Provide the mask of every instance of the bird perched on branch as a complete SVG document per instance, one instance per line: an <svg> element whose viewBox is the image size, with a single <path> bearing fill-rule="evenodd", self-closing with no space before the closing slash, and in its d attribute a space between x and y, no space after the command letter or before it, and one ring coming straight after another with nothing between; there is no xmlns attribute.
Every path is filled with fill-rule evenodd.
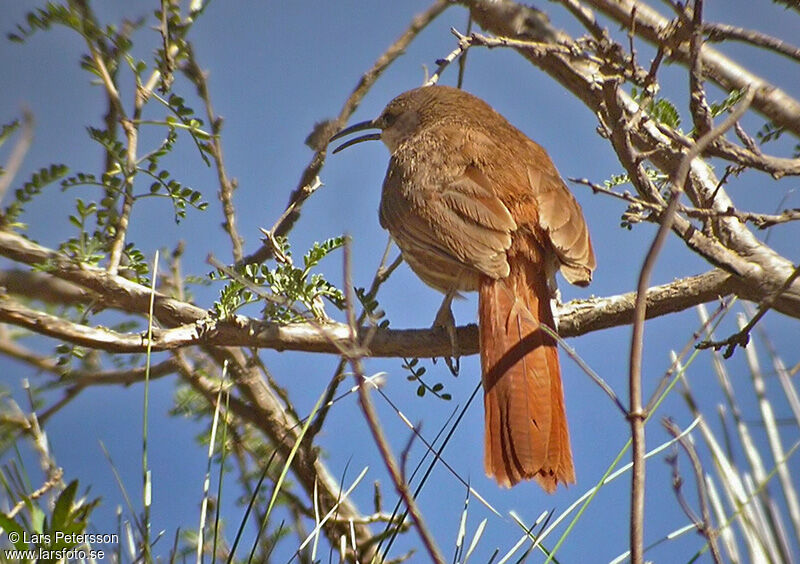
<svg viewBox="0 0 800 564"><path fill-rule="evenodd" d="M575 477L565 410L556 342L541 326L555 327L550 301L554 294L554 274L558 269L571 284L588 286L596 263L588 232L579 204L564 184L547 153L479 98L460 90L442 86L429 86L405 92L390 102L376 120L359 123L340 131L331 140L365 129L380 130L346 142L334 152L362 141L381 139L391 152L380 204L380 223L389 231L409 266L424 282L446 294L435 323L449 328L455 334L450 302L461 291L479 291L480 346L485 413L485 471L500 484L508 487L527 479L534 479L549 493L560 483L574 483Z"/></svg>

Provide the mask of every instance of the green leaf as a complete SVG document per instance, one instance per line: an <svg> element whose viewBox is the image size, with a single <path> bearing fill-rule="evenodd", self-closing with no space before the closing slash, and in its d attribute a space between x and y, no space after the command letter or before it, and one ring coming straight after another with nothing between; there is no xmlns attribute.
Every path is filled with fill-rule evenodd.
<svg viewBox="0 0 800 564"><path fill-rule="evenodd" d="M718 103L710 103L710 110L712 117L716 117L723 113L738 103L743 96L744 92L741 90L732 90L722 102Z"/></svg>
<svg viewBox="0 0 800 564"><path fill-rule="evenodd" d="M757 133L756 135L758 139L762 144L776 140L780 138L784 131L784 127L779 127L771 122L766 122Z"/></svg>
<svg viewBox="0 0 800 564"><path fill-rule="evenodd" d="M20 124L19 120L15 120L7 124L4 124L0 130L0 146L2 146L7 139L9 137L19 128Z"/></svg>
<svg viewBox="0 0 800 564"><path fill-rule="evenodd" d="M11 544L18 550L25 550L29 548L27 544L23 541L26 531L17 522L10 518L4 513L0 512L0 526L4 530L6 538L8 538L8 533L12 532L16 533L18 540Z"/></svg>
<svg viewBox="0 0 800 564"><path fill-rule="evenodd" d="M669 101L665 99L657 99L652 103L648 109L648 111L653 119L674 129L678 128L681 122L680 116L674 105Z"/></svg>
<svg viewBox="0 0 800 564"><path fill-rule="evenodd" d="M69 522L69 518L77 489L78 485L78 481L73 479L61 493L55 503L52 516L52 528L54 531L59 530L63 530Z"/></svg>

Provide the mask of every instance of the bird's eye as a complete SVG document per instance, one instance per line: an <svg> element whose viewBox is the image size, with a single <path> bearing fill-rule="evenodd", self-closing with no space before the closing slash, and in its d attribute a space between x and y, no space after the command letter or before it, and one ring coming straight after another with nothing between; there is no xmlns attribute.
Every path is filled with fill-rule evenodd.
<svg viewBox="0 0 800 564"><path fill-rule="evenodd" d="M385 112L382 117L383 122L387 125L385 126L391 126L395 122L397 118L397 114L389 112Z"/></svg>

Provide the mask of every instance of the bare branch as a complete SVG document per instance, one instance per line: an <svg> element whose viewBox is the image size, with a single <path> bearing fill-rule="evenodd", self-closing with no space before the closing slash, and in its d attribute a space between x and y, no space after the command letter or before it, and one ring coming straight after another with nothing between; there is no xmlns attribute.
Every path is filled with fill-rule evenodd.
<svg viewBox="0 0 800 564"><path fill-rule="evenodd" d="M713 81L726 91L743 90L749 87L757 90L752 106L776 124L800 136L800 103L788 94L706 44L702 49L702 60L705 77ZM669 27L670 21L650 6L634 0L583 0L588 4L616 20L620 24L627 27L630 23L630 13L636 7L636 34L657 45L662 44L665 40L664 33ZM687 43L674 41L669 44L674 59L685 64L690 62Z"/></svg>
<svg viewBox="0 0 800 564"><path fill-rule="evenodd" d="M23 237L12 232L0 230L0 255L21 263L41 267L54 277L71 282L94 292L99 296L98 305L106 307L112 307L133 313L144 314L149 310L149 288L117 275L113 275L99 268L76 263L57 252L39 245ZM200 320L207 316L207 311L196 306L156 292L155 316L164 325L173 326Z"/></svg>
<svg viewBox="0 0 800 564"><path fill-rule="evenodd" d="M264 433L282 456L286 457L298 441L301 425L297 420L290 417L283 405L248 363L242 351L234 349L211 349L210 353L218 364L228 360L231 375L243 397L229 396L229 408L238 418ZM371 542L373 536L361 513L351 499L341 499L339 485L319 458L318 450L304 440L298 449L292 465L293 472L308 497L316 495L322 510L326 512L337 505L339 520L326 522L323 529L329 541L335 547L341 535L355 535L357 546L362 549L364 561L371 561L376 546ZM213 406L217 400L218 382L205 378L200 371L192 370L191 365L185 364L181 372L183 378Z"/></svg>
<svg viewBox="0 0 800 564"><path fill-rule="evenodd" d="M707 148L706 153L711 156L720 157L735 163L756 169L771 175L776 179L785 176L795 176L800 175L800 158L784 158L761 154L757 154L724 138L720 138Z"/></svg>
<svg viewBox="0 0 800 564"><path fill-rule="evenodd" d="M195 322L191 319L196 307L167 298L156 299L156 305L172 313L169 319L188 310L187 323L173 328L154 330L152 351L173 350L193 346L237 346L338 354L348 345L348 328L344 324L332 322L319 327L303 323L280 325L239 316L229 320L215 320L207 316ZM100 327L94 328L67 321L60 317L31 309L8 298L0 297L0 320L68 342L95 349L114 352L137 353L146 351L146 340L142 334L124 334ZM647 293L647 317L652 318L683 310L734 293L755 301L761 299L730 275L717 269L708 273L679 280L649 289ZM559 334L563 337L572 337L607 328L630 324L634 314L635 292L613 296L573 301L562 305L558 312ZM359 336L367 347L364 354L375 357L440 357L451 353L451 345L447 335L437 329L382 329L369 325L359 329ZM456 329L461 352L469 355L478 353L478 333L475 324ZM127 311L132 304L127 300L119 300ZM122 289L112 288L119 295Z"/></svg>
<svg viewBox="0 0 800 564"><path fill-rule="evenodd" d="M58 365L51 357L39 355L9 339L6 335L1 335L0 340L0 354L22 361L41 371L57 375L59 379L53 386L68 386L81 388L100 385L121 385L126 386L143 381L145 377L145 367L138 367L123 369L98 371L81 369L64 371L64 367ZM157 379L176 372L177 366L173 360L169 359L150 367L150 379ZM44 417L40 414L40 420Z"/></svg>
<svg viewBox="0 0 800 564"><path fill-rule="evenodd" d="M573 15L591 34L596 40L601 41L609 39L608 33L606 29L599 25L593 12L582 4L577 0L559 0Z"/></svg>
<svg viewBox="0 0 800 564"><path fill-rule="evenodd" d="M235 208L233 202L233 196L237 186L236 180L229 178L224 161L221 134L223 122L222 118L216 115L212 103L207 81L207 75L200 67L195 57L194 50L190 48L182 70L195 85L199 95L205 105L208 121L211 126L212 134L209 145L211 155L215 163L220 190L218 194L222 205L225 220L223 225L231 240L233 259L237 262L241 260L243 255L243 241L237 230ZM165 53L170 51L166 47Z"/></svg>
<svg viewBox="0 0 800 564"><path fill-rule="evenodd" d="M409 484L397 463L385 436L372 402L368 385L360 356L352 356L348 359L352 368L358 389L359 403L379 451L398 493L403 500L405 504L431 560L439 564L444 564L445 561L426 523L411 491ZM345 294L347 301L348 332L350 341L349 349L355 351L364 350L358 338L358 328L356 324L355 303L355 295L352 282L349 244L345 244L344 263Z"/></svg>
<svg viewBox="0 0 800 564"><path fill-rule="evenodd" d="M752 223L761 230L783 223L800 220L800 208L783 210L780 214L767 214L739 211L733 208L725 210L719 210L679 205L679 212L689 217L703 219L709 219L725 217L734 217L744 223ZM607 195L656 213L642 219L658 223L659 214L664 212L664 205L646 200L635 196L628 192L617 192L612 189L593 182L585 178L568 178L572 182L590 187L593 192Z"/></svg>
<svg viewBox="0 0 800 564"><path fill-rule="evenodd" d="M67 305L88 304L98 300L97 294L72 283L52 276L43 272L29 271L18 269L0 270L0 286L11 294L41 301L45 303Z"/></svg>
<svg viewBox="0 0 800 564"><path fill-rule="evenodd" d="M695 145L684 156L680 165L671 178L671 192L669 204L662 216L660 227L647 254L639 276L631 342L629 385L630 403L629 418L631 427L633 468L632 473L631 514L631 561L640 564L643 560L644 545L643 536L644 514L644 487L645 471L644 466L645 440L644 425L647 415L642 408L641 377L641 365L643 350L644 323L646 311L646 293L651 273L658 255L672 226L680 196L684 189L692 161L715 139L722 136L746 112L755 94L749 90L745 97L731 114L718 126L702 135Z"/></svg>
<svg viewBox="0 0 800 564"><path fill-rule="evenodd" d="M19 170L30 147L33 139L33 123L34 121L33 114L27 109L23 111L22 130L21 136L16 142L6 165L4 173L0 177L0 202L2 202L4 196Z"/></svg>
<svg viewBox="0 0 800 564"><path fill-rule="evenodd" d="M665 173L674 176L683 161L683 151L672 143L683 136L651 118L619 85L622 78L613 74L604 74L596 64L583 58L571 58L552 51L543 50L537 54L520 46L518 52L546 72L587 105L601 119L601 128L609 137L623 165L643 197L657 202L659 198L656 188L644 173L641 161L643 154ZM675 217L674 231L682 237L688 246L713 264L735 273L761 295L767 295L782 285L794 268L793 264L760 241L736 218L722 217L714 221L713 236L700 232L684 218ZM576 44L568 35L553 28L540 12L509 0L462 0L470 9L475 21L485 29L498 34L525 41L551 42L561 46ZM696 158L691 164L691 189L688 193L696 207L721 211L735 207L708 166ZM652 29L653 10L637 3L636 20L637 35L645 28ZM620 73L629 67L629 61L617 54L625 51L618 45L602 52L614 60L613 71ZM800 284L796 281L784 295L792 304L780 310L793 316L800 298ZM773 88L769 93L754 91L754 100L764 112L764 95L768 96L770 106L783 99L780 92ZM720 59L708 56L710 48L703 46L703 66L707 71L720 63ZM627 23L630 16L630 9L620 13L619 6L632 7L630 0L609 6ZM752 76L742 68L739 78ZM790 114L800 121L800 111ZM633 122L632 117L640 114L643 118ZM746 88L751 82L744 82L737 87ZM753 86L758 87L764 81L753 81ZM791 103L781 110L791 111ZM613 4L595 0L594 4ZM757 162L758 157L745 150ZM715 79L712 73L705 78Z"/></svg>
<svg viewBox="0 0 800 564"><path fill-rule="evenodd" d="M377 79L395 59L404 53L406 48L421 31L450 5L450 0L436 0L428 9L415 17L406 31L376 60L371 69L364 73L356 87L345 103L336 120L331 124L326 124L323 132L324 142L302 173L299 184L292 194L285 211L272 230L274 236L285 236L299 219L301 206L320 184L317 177L325 162L328 137L343 126L354 112L368 91ZM242 261L246 264L263 262L273 255L270 247L264 246Z"/></svg>
<svg viewBox="0 0 800 564"><path fill-rule="evenodd" d="M777 290L774 294L765 298L759 305L758 311L752 317L749 322L736 333L730 337L722 341L705 341L699 344L698 348L702 349L713 348L717 350L723 347L727 347L723 355L727 359L734 353L736 346L746 347L749 341L750 333L758 322L772 306L775 301L792 283L796 279L800 276L800 266L798 266L786 281L782 287Z"/></svg>
<svg viewBox="0 0 800 564"><path fill-rule="evenodd" d="M444 70L454 61L463 55L465 55L470 45L468 38L459 33L455 28L451 28L451 31L459 40L457 48L455 49L445 57L436 61L438 66L436 70L425 83L424 85L428 86L436 84Z"/></svg>
<svg viewBox="0 0 800 564"><path fill-rule="evenodd" d="M690 71L689 76L690 96L689 105L696 132L695 136L703 135L713 128L713 123L710 110L707 103L703 82L703 60L701 56L701 52L703 45L703 37L702 33L703 23L702 17L703 7L702 0L695 0L692 11L691 32L689 51ZM633 21L631 25L631 32L635 34L635 10L631 16Z"/></svg>
<svg viewBox="0 0 800 564"><path fill-rule="evenodd" d="M695 525L703 536L707 539L711 553L715 563L722 564L723 560L717 543L718 531L713 527L710 514L708 496L705 486L704 472L698 455L690 435L683 435L681 429L670 419L665 419L661 422L667 430L678 442L687 454L691 462L695 478L701 510L701 519L693 519ZM694 516L693 511L687 510L687 516ZM677 461L674 466L677 468Z"/></svg>
<svg viewBox="0 0 800 564"><path fill-rule="evenodd" d="M800 48L797 47L787 42L754 30L718 23L704 23L703 28L703 32L707 34L709 42L716 42L730 39L740 41L768 49L794 60L800 63Z"/></svg>

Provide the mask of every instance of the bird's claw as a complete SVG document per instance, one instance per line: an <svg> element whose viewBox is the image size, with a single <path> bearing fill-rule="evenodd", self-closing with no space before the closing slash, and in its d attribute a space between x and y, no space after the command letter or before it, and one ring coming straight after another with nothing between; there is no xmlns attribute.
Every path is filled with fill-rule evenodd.
<svg viewBox="0 0 800 564"><path fill-rule="evenodd" d="M458 376L460 365L460 357L455 322L450 305L453 295L447 294L437 314L433 324L433 328L442 328L447 332L451 347L451 355L443 357L449 370L454 376Z"/></svg>

